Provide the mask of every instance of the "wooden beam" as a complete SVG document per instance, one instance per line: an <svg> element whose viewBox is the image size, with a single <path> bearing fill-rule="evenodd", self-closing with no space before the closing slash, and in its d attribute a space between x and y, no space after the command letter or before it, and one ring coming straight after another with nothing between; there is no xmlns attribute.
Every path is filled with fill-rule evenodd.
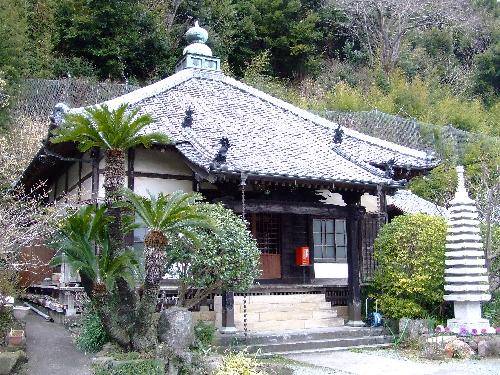
<svg viewBox="0 0 500 375"><path fill-rule="evenodd" d="M271 201L267 202L263 201L246 200L246 212L251 213L267 212L270 213L284 213L302 215L312 215L323 216L321 215L336 217L347 217L349 211L347 208L339 206L330 206L322 204L317 204L306 202L283 202ZM216 199L215 202L220 202L238 213L242 212L241 202L236 201L236 200Z"/></svg>

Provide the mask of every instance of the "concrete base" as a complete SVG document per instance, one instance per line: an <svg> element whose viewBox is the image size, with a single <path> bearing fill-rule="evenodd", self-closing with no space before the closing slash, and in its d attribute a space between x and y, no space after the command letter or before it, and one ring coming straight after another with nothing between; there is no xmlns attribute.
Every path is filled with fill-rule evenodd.
<svg viewBox="0 0 500 375"><path fill-rule="evenodd" d="M238 332L236 327L221 327L219 330L221 334L234 334Z"/></svg>
<svg viewBox="0 0 500 375"><path fill-rule="evenodd" d="M470 333L472 329L476 329L478 334L480 334L484 328L486 331L486 333L495 333L495 329L490 326L489 320L485 319L478 319L474 321L469 320L455 319L450 319L447 321L447 325L453 333L460 333L461 329L463 328L467 329L468 333Z"/></svg>
<svg viewBox="0 0 500 375"><path fill-rule="evenodd" d="M462 328L466 328L469 332L473 329L476 329L479 334L485 328L490 334L491 328L488 320L481 317L481 303L478 301L454 301L454 312L455 318L447 320L447 325L453 333L459 333Z"/></svg>
<svg viewBox="0 0 500 375"><path fill-rule="evenodd" d="M358 320L360 321L348 321L346 324L346 326L355 327L363 327L365 326L365 322Z"/></svg>

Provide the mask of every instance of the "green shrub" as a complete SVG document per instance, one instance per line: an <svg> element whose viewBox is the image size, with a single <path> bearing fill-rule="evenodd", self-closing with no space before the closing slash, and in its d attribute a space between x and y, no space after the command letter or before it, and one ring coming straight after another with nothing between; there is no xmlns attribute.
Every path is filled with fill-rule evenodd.
<svg viewBox="0 0 500 375"><path fill-rule="evenodd" d="M264 373L258 370L258 363L254 357L248 355L244 352L240 352L236 353L229 353L224 356L222 366L217 371L214 375L264 375Z"/></svg>
<svg viewBox="0 0 500 375"><path fill-rule="evenodd" d="M500 327L500 291L497 291L492 294L492 299L488 302L483 305L483 313L484 317L490 320L490 324L494 327Z"/></svg>
<svg viewBox="0 0 500 375"><path fill-rule="evenodd" d="M201 349L210 347L213 343L215 339L215 334L216 330L214 326L211 324L200 320L196 323L194 327L195 339L195 347Z"/></svg>
<svg viewBox="0 0 500 375"><path fill-rule="evenodd" d="M164 367L163 363L159 360L153 359L143 359L141 360L137 360L125 361L122 363L116 364L111 367L105 365L101 365L95 366L94 371L94 375L165 375Z"/></svg>
<svg viewBox="0 0 500 375"><path fill-rule="evenodd" d="M444 219L421 214L399 216L382 228L375 242L375 256L378 263L378 267L374 276L374 286L380 293L373 296L378 299L382 311L387 317L397 319L404 317L417 318L436 314L439 307L443 300L444 268L446 228L446 223Z"/></svg>
<svg viewBox="0 0 500 375"><path fill-rule="evenodd" d="M94 308L89 304L86 308L82 318L82 328L76 340L77 346L81 351L95 353L102 349L103 345L109 341L109 339L102 325L101 321Z"/></svg>

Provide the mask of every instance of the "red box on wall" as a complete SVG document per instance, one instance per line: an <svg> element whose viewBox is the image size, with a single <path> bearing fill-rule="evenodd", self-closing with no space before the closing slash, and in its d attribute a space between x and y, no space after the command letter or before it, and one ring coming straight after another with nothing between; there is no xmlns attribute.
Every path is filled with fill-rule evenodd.
<svg viewBox="0 0 500 375"><path fill-rule="evenodd" d="M296 248L295 255L295 262L297 266L309 266L310 264L310 252L309 247L305 246L300 247Z"/></svg>

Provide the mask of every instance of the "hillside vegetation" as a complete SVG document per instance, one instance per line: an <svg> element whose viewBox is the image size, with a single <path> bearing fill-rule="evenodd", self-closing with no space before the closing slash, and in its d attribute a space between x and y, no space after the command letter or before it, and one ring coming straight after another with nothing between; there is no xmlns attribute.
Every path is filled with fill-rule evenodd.
<svg viewBox="0 0 500 375"><path fill-rule="evenodd" d="M244 79L305 108L319 109L362 110L376 108L389 113L411 116L423 121L439 124L452 124L462 129L500 135L499 77L500 51L497 2L493 0L446 0L410 2L398 0L87 0L0 0L0 72L11 86L4 89L3 97L14 94L12 82L24 77L56 78L69 76L145 84L171 74L185 44L181 37L196 18L209 30L211 49L223 59L225 72Z"/></svg>

